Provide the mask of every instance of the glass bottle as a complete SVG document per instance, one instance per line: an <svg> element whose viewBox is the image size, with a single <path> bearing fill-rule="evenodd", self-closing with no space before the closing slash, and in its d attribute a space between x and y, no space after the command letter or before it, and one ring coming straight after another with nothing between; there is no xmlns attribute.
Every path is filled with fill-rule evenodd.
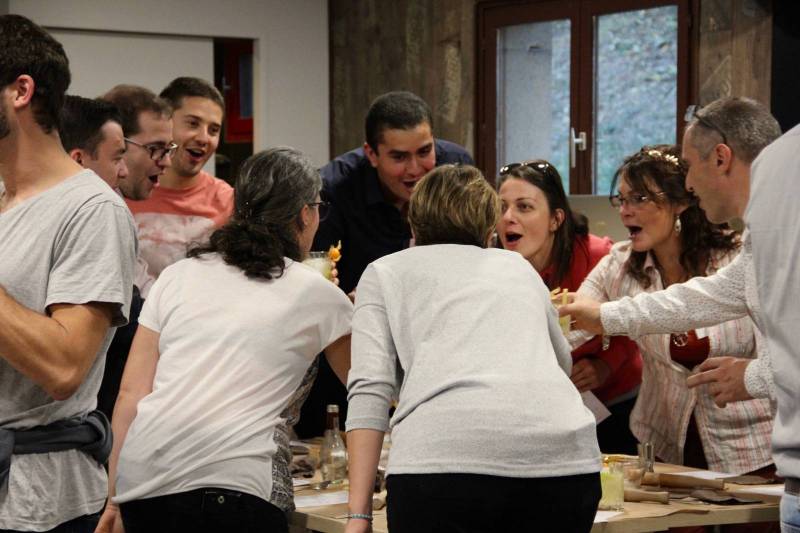
<svg viewBox="0 0 800 533"><path fill-rule="evenodd" d="M326 411L327 413L326 428L320 453L320 457L322 480L335 484L342 483L347 477L347 452L339 430L339 410L338 405L327 405Z"/></svg>

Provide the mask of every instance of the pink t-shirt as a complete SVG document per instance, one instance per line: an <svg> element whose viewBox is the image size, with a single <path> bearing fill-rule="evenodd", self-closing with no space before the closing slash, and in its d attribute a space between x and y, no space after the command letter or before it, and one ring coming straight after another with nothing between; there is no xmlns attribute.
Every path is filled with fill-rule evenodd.
<svg viewBox="0 0 800 533"><path fill-rule="evenodd" d="M224 181L202 171L196 186L186 189L175 189L156 185L149 199L140 201L126 200L128 206L133 214L138 230L140 256L147 264L146 274L137 276L136 283L145 299L152 283L166 267L185 257L188 249L192 244L206 241L212 232L227 221L233 211L234 189Z"/></svg>

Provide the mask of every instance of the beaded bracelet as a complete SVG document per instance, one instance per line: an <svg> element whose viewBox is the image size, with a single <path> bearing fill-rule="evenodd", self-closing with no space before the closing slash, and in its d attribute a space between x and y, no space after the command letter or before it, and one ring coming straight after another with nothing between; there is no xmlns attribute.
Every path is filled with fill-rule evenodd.
<svg viewBox="0 0 800 533"><path fill-rule="evenodd" d="M350 513L346 515L347 520L348 519L362 519L366 520L371 523L373 520L373 518L371 514L356 513Z"/></svg>

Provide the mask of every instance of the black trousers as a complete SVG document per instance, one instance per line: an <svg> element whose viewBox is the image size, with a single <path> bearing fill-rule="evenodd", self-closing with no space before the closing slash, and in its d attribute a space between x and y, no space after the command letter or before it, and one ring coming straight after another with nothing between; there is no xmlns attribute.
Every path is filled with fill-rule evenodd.
<svg viewBox="0 0 800 533"><path fill-rule="evenodd" d="M638 455L637 447L638 441L631 431L629 422L631 413L637 398L632 398L609 407L611 415L597 426L597 436L600 449L603 453L620 453L632 455Z"/></svg>
<svg viewBox="0 0 800 533"><path fill-rule="evenodd" d="M187 492L126 502L120 505L121 514L126 533L171 533L176 532L209 533L227 532L234 533L288 533L288 525L285 513L277 507L262 499L245 493L220 488L203 488Z"/></svg>
<svg viewBox="0 0 800 533"><path fill-rule="evenodd" d="M599 474L543 478L513 478L471 474L403 474L388 476L387 481L387 517L389 533L443 533L536 532L585 533L591 530L601 492Z"/></svg>

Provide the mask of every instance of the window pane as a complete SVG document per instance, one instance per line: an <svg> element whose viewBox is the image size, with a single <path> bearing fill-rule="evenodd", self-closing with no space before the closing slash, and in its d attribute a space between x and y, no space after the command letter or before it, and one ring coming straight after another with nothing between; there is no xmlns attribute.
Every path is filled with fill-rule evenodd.
<svg viewBox="0 0 800 533"><path fill-rule="evenodd" d="M497 157L498 167L508 163L540 158L550 161L559 171L567 191L569 175L568 160L568 146L570 90L570 20L557 20L509 26L498 30L497 69Z"/></svg>
<svg viewBox="0 0 800 533"><path fill-rule="evenodd" d="M632 154L646 144L675 143L677 92L677 6L665 6L656 8L604 15L595 18L595 103L594 126L595 135L594 170L595 194L609 194L613 174L626 156Z"/></svg>

